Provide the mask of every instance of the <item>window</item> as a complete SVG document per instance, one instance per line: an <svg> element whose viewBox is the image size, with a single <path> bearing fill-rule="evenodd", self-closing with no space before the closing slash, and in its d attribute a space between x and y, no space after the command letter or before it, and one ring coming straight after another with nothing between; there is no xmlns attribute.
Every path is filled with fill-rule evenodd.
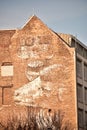
<svg viewBox="0 0 87 130"><path fill-rule="evenodd" d="M13 76L13 66L11 62L4 62L3 64L2 62L1 69L1 76Z"/></svg>
<svg viewBox="0 0 87 130"><path fill-rule="evenodd" d="M87 81L87 64L84 64L84 80Z"/></svg>
<svg viewBox="0 0 87 130"><path fill-rule="evenodd" d="M87 104L87 88L85 86L85 104Z"/></svg>
<svg viewBox="0 0 87 130"><path fill-rule="evenodd" d="M83 121L84 123L83 118L83 110L82 109L78 109L78 121L79 127L83 127Z"/></svg>
<svg viewBox="0 0 87 130"><path fill-rule="evenodd" d="M77 76L81 78L82 78L82 60L81 62L78 58L77 61Z"/></svg>
<svg viewBox="0 0 87 130"><path fill-rule="evenodd" d="M77 51L82 57L83 55L83 48L78 42L77 44Z"/></svg>
<svg viewBox="0 0 87 130"><path fill-rule="evenodd" d="M87 110L85 113L85 124L87 130Z"/></svg>
<svg viewBox="0 0 87 130"><path fill-rule="evenodd" d="M84 48L83 54L85 55L83 55L87 60L87 49Z"/></svg>
<svg viewBox="0 0 87 130"><path fill-rule="evenodd" d="M76 43L75 39L72 38L71 46L74 47L75 47L75 43Z"/></svg>
<svg viewBox="0 0 87 130"><path fill-rule="evenodd" d="M77 85L77 97L79 102L83 102L83 90L82 85L78 84Z"/></svg>
<svg viewBox="0 0 87 130"><path fill-rule="evenodd" d="M0 86L1 90L1 99L2 105L6 105L11 103L10 102L12 98L10 97L12 96L11 93L12 95L11 89L13 86L13 84L6 86Z"/></svg>

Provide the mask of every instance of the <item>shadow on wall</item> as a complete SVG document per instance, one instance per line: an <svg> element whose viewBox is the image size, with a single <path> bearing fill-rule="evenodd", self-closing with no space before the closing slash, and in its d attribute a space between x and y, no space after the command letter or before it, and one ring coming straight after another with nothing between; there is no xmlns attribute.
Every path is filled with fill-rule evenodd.
<svg viewBox="0 0 87 130"><path fill-rule="evenodd" d="M71 123L69 121L65 121L63 112L59 111L61 110L55 111L50 110L52 109L45 109L29 107L24 107L22 108L21 106L21 109L16 108L12 109L10 110L12 111L8 111L8 110L4 112L3 117L1 114L0 125L0 130L74 130Z"/></svg>

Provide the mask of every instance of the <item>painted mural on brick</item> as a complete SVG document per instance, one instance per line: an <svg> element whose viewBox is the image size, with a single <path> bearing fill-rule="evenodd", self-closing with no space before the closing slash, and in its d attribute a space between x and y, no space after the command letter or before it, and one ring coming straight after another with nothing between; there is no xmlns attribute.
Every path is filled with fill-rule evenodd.
<svg viewBox="0 0 87 130"><path fill-rule="evenodd" d="M49 59L50 61L55 58L54 53L52 49L51 40L50 40L45 36L38 36L36 37L31 37L27 39L20 40L21 43L19 49L18 47L17 56L20 58L24 60L26 59L28 60L29 58L29 62L27 63L27 67L25 72L25 76L26 76L29 82L26 84L22 86L17 90L15 90L14 98L16 102L20 103L18 104L23 104L37 106L36 102L35 104L35 99L37 99L43 96L47 96L45 97L50 98L50 96L56 92L56 96L58 96L58 98L61 102L63 99L63 94L66 90L66 88L64 88L64 84L62 88L62 85L59 89L57 84L57 90L55 90L56 84L55 86L54 79L56 74L57 76L58 70L60 70L62 66L62 64L55 63L51 63L50 64ZM45 43L43 40L41 39L45 39Z"/></svg>

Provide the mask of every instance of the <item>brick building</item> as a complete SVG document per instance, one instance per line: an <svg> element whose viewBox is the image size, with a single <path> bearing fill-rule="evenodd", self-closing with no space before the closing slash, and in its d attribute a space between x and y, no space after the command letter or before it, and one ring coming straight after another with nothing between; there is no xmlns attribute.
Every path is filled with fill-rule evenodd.
<svg viewBox="0 0 87 130"><path fill-rule="evenodd" d="M32 16L23 28L16 30L1 30L0 33L0 106L13 104L15 103L19 105L25 105L45 108L53 110L61 109L65 113L65 117L71 121L75 129L83 130L86 129L87 121L87 47L78 40L78 39L71 35L63 34L56 33L50 29L36 16Z"/></svg>

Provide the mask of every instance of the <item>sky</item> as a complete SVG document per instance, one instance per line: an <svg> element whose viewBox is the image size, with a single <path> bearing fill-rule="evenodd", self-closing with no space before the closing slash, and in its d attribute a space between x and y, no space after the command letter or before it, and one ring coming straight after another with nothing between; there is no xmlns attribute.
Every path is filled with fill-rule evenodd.
<svg viewBox="0 0 87 130"><path fill-rule="evenodd" d="M56 32L60 33L71 34L77 37L80 41L86 45L87 45L87 0L0 0L0 30L11 29L15 29L22 28L33 14L34 14L38 17L50 28Z"/></svg>

